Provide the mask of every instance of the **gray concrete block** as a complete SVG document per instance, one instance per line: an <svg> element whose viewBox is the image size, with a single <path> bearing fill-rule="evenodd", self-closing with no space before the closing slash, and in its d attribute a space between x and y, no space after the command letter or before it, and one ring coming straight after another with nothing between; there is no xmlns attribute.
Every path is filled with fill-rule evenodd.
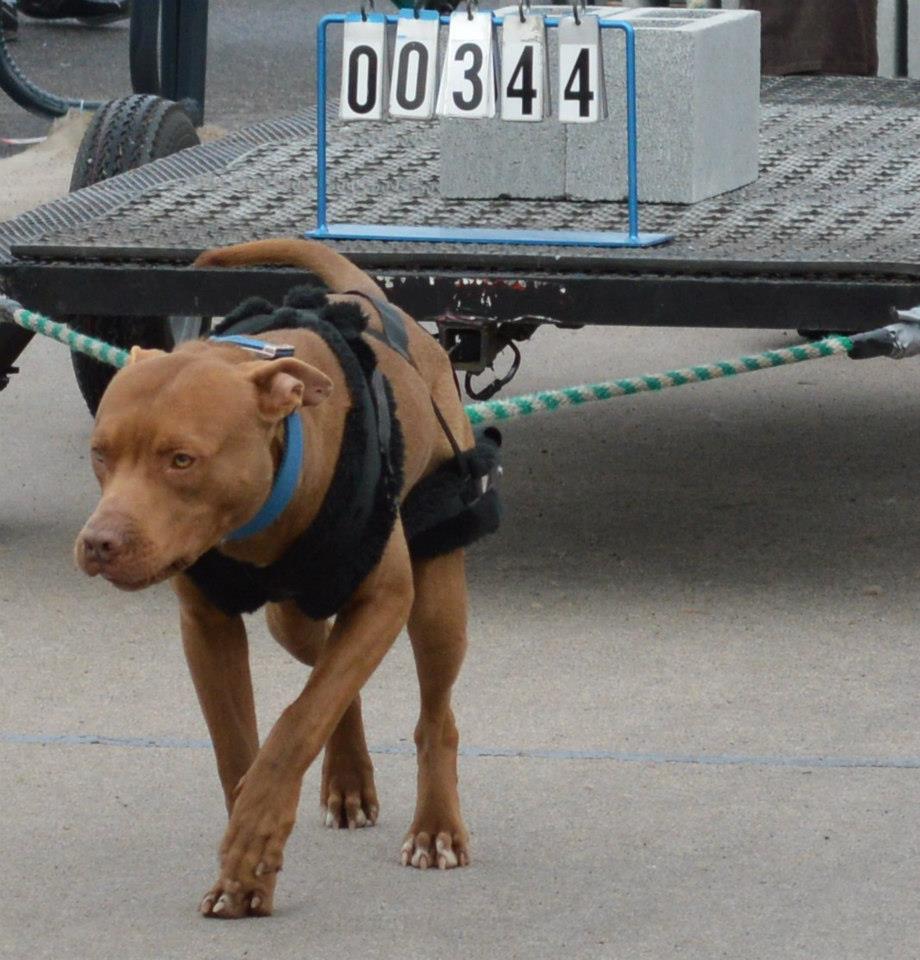
<svg viewBox="0 0 920 960"><path fill-rule="evenodd" d="M639 182L639 200L690 204L755 181L758 173L760 18L757 12L696 9L645 8L607 14L628 19L636 28ZM566 194L578 199L615 200L626 196L625 43L622 33L607 30L604 35L604 57L609 117L598 124L570 125L567 131Z"/></svg>
<svg viewBox="0 0 920 960"><path fill-rule="evenodd" d="M518 198L550 198L563 196L565 191L566 131L554 118L538 122L504 122L498 119L474 119L440 118L440 158L439 181L441 195L450 198L493 198L503 196Z"/></svg>
<svg viewBox="0 0 920 960"><path fill-rule="evenodd" d="M563 197L566 189L566 128L555 119L555 109L552 117L540 122L511 122L498 119L478 120L440 118L440 192L442 196L461 199L508 197L528 199ZM550 100L554 101L558 70L558 48L554 30L549 29L547 39L550 67ZM571 7L533 5L530 10L537 15L556 16L570 14ZM517 5L495 9L498 16L518 15ZM608 8L588 7L589 12L609 12Z"/></svg>
<svg viewBox="0 0 920 960"><path fill-rule="evenodd" d="M701 9L639 8L629 10L589 7L588 12L629 19L636 28L639 129L640 201L691 203L741 186L757 178L758 158L760 33L758 13ZM503 196L530 198L568 196L579 199L618 200L627 196L624 34L609 29L602 33L609 118L596 124L560 124L554 102L552 118L539 123L440 119L441 195L453 198L485 198ZM548 38L552 99L556 98L558 82L558 47L552 29ZM568 15L569 6L533 6L533 12L551 16ZM517 6L497 9L497 15L517 14Z"/></svg>

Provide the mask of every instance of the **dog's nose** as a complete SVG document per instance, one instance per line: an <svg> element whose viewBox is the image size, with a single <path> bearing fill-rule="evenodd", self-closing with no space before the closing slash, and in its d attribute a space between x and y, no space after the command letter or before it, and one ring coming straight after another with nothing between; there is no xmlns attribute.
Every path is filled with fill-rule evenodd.
<svg viewBox="0 0 920 960"><path fill-rule="evenodd" d="M114 529L101 528L85 530L83 536L83 547L86 560L102 565L107 565L117 558L124 546L124 538Z"/></svg>

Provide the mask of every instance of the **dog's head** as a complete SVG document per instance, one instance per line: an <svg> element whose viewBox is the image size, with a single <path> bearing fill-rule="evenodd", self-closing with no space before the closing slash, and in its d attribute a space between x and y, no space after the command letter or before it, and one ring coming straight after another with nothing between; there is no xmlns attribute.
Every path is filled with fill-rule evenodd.
<svg viewBox="0 0 920 960"><path fill-rule="evenodd" d="M92 439L92 462L102 493L99 503L78 537L75 546L76 563L89 575L100 574L122 589L138 589L162 581L183 569L256 514L270 493L284 419L297 408L324 402L333 385L321 371L295 358L239 361L239 350L196 342L169 354L157 350L132 350L132 362L115 376L101 400Z"/></svg>

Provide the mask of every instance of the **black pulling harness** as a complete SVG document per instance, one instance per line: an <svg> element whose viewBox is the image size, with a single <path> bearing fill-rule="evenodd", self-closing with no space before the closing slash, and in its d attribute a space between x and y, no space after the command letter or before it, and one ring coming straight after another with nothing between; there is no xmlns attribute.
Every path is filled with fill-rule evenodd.
<svg viewBox="0 0 920 960"><path fill-rule="evenodd" d="M491 428L481 434L473 448L462 452L436 404L432 406L455 454L398 501L403 482L403 437L390 384L377 366L375 354L363 337L364 333L382 341L413 365L403 318L390 304L366 296L381 316L383 332L367 329L364 313L353 303L329 304L323 291L299 288L291 291L280 309L261 299L249 299L225 318L215 332L220 335L249 335L291 328L310 330L321 337L334 354L343 372L352 403L345 421L339 458L327 494L313 523L278 560L265 568L233 559L214 547L185 572L212 603L228 615L254 611L266 603L293 599L309 618L324 619L336 614L380 560L398 514L402 519L412 558L434 557L467 545L498 528L501 510L497 491L499 433Z"/></svg>

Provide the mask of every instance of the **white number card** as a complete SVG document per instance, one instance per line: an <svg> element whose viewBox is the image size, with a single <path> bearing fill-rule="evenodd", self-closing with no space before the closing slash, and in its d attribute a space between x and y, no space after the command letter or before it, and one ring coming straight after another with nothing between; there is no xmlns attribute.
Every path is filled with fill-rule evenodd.
<svg viewBox="0 0 920 960"><path fill-rule="evenodd" d="M558 29L559 51L559 120L563 122L582 123L596 122L607 115L607 109L601 52L600 24L597 15L581 14L579 23L572 16L561 19Z"/></svg>
<svg viewBox="0 0 920 960"><path fill-rule="evenodd" d="M469 12L460 9L451 15L449 28L446 58L443 69L437 108L438 114L451 117L483 118L496 116L496 69L495 58L497 51L491 12Z"/></svg>
<svg viewBox="0 0 920 960"><path fill-rule="evenodd" d="M368 13L366 20L356 17L344 22L342 74L340 98L340 117L345 120L378 120L383 118L386 101L386 22L383 14Z"/></svg>
<svg viewBox="0 0 920 960"><path fill-rule="evenodd" d="M522 22L521 16L512 14L505 16L502 28L501 67L501 116L503 120L520 121L540 121L549 115L549 66L546 54L546 30L544 17L527 13Z"/></svg>
<svg viewBox="0 0 920 960"><path fill-rule="evenodd" d="M426 119L433 117L436 95L439 21L439 13L435 10L422 9L415 12L403 8L398 15L392 76L390 86L389 113L395 117Z"/></svg>

